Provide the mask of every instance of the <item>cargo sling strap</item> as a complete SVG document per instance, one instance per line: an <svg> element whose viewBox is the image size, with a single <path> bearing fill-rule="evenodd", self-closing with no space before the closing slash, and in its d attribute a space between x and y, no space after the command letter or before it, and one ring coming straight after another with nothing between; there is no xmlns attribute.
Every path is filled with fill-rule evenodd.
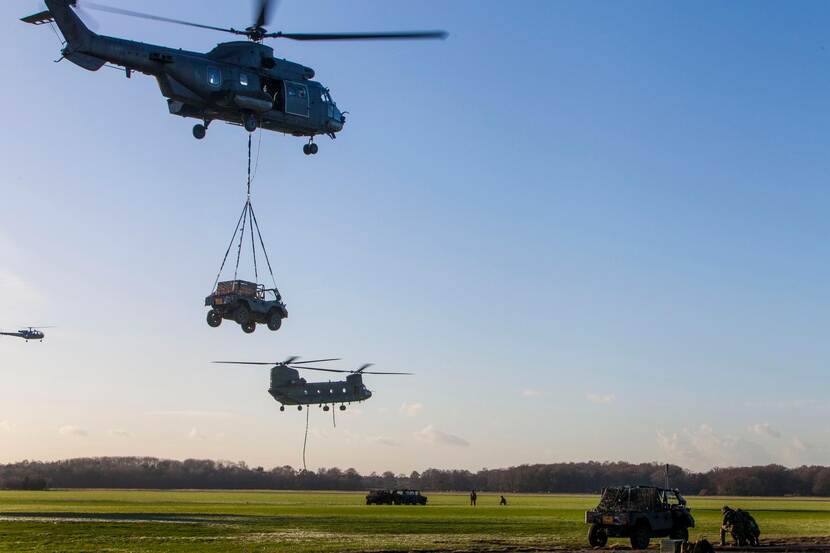
<svg viewBox="0 0 830 553"><path fill-rule="evenodd" d="M255 279L258 284L258 269L256 253L256 242L254 234L254 229L261 248L276 291L279 296L277 284L268 255L252 205L251 198L251 136L249 133L247 144L248 151L247 170L247 197L242 211L236 224L234 232L228 246L212 289L215 290L233 245L238 234L237 256L233 280L237 279L238 271L245 231L247 224L251 237L251 242Z"/></svg>

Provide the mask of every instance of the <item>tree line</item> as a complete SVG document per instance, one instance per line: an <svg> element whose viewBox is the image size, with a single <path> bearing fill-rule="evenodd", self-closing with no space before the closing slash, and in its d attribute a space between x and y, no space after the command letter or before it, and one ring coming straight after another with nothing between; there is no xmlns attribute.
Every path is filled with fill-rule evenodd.
<svg viewBox="0 0 830 553"><path fill-rule="evenodd" d="M379 488L414 488L429 491L468 491L473 489L486 492L597 493L604 487L616 485L665 485L666 466L655 463L597 462L580 462L524 465L497 469L483 469L479 471L430 469L405 475L390 472L362 475L354 469L322 468L315 471L299 470L287 465L273 468L252 467L240 462L188 459L183 461L143 457L94 457L47 462L29 461L0 465L0 489L39 490L54 488L197 489L343 490L363 490ZM789 468L779 465L724 468L715 468L706 472L693 472L671 464L668 468L670 485L689 495L783 496L830 496L830 467L808 466Z"/></svg>

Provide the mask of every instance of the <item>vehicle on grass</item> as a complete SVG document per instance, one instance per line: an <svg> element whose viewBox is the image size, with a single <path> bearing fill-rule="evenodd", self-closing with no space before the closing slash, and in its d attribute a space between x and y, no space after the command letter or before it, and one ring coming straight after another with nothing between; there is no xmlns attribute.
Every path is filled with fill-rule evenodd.
<svg viewBox="0 0 830 553"><path fill-rule="evenodd" d="M586 512L585 521L589 525L588 542L593 547L604 547L609 537L629 537L632 548L638 550L647 548L652 537L664 537L687 541L690 529L696 525L683 496L675 489L668 489L650 486L623 486L603 488L601 499L597 507Z"/></svg>
<svg viewBox="0 0 830 553"><path fill-rule="evenodd" d="M378 504L395 505L427 505L427 497L421 494L419 490L413 490L407 489L399 490L395 489L393 490L374 490L369 492L366 497L366 505Z"/></svg>
<svg viewBox="0 0 830 553"><path fill-rule="evenodd" d="M287 318L288 312L280 294L276 288L265 289L263 285L241 280L218 282L216 290L205 299L205 305L211 308L206 316L208 325L215 328L219 326L223 319L231 319L241 326L244 332L249 333L254 332L257 323L267 325L270 330L275 331L280 329L283 319Z"/></svg>

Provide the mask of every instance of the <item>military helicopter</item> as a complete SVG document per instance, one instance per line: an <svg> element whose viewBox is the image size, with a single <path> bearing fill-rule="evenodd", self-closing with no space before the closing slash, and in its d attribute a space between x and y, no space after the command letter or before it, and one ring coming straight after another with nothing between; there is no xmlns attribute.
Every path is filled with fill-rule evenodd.
<svg viewBox="0 0 830 553"><path fill-rule="evenodd" d="M136 71L155 77L168 104L169 113L203 121L193 127L193 137L202 140L211 121L218 120L243 126L250 133L259 128L309 138L302 151L307 155L317 154L318 148L313 139L318 135L326 135L333 139L345 127L345 114L336 105L328 88L313 80L315 73L313 69L294 62L275 58L273 48L262 44L263 40L281 38L302 41L326 41L394 39L444 39L448 34L443 31L388 32L378 33L296 33L268 32L265 27L273 10L272 0L258 0L253 24L243 30L205 25L77 0L45 0L48 10L22 18L22 21L37 25L56 23L66 41L61 57L87 70L96 71L107 63L123 67L128 78ZM247 41L222 42L206 54L99 35L89 30L72 8L80 6L106 12L224 32L246 37Z"/></svg>
<svg viewBox="0 0 830 553"><path fill-rule="evenodd" d="M54 328L49 326L42 326L40 327L29 327L19 330L16 332L0 332L0 335L21 338L27 342L30 340L38 340L42 342L45 336L41 329Z"/></svg>
<svg viewBox="0 0 830 553"><path fill-rule="evenodd" d="M298 361L299 357L293 356L281 362L256 362L216 361L212 363L246 365L273 365L271 369L269 393L275 400L281 403L280 411L285 411L285 405L297 405L297 409L301 411L304 405L323 405L323 411L330 411L329 405L340 404L339 410L346 411L346 403L361 402L372 398L372 393L363 383L362 378L363 374L390 375L409 375L413 373L395 372L377 372L365 371L373 364L366 364L353 371L305 366L314 363L338 361L338 358ZM299 370L310 370L348 374L345 381L325 382L308 382L299 376Z"/></svg>

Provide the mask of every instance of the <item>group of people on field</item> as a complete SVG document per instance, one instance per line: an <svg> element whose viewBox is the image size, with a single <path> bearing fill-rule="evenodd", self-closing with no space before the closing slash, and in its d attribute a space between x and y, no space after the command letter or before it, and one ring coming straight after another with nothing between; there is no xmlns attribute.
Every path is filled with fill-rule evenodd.
<svg viewBox="0 0 830 553"><path fill-rule="evenodd" d="M739 509L733 509L728 506L724 506L721 511L723 516L720 534L721 545L726 545L726 535L730 534L736 545L743 546L759 546L760 529L756 521L749 512Z"/></svg>
<svg viewBox="0 0 830 553"><path fill-rule="evenodd" d="M476 506L478 497L476 491L472 490L470 493L470 505L474 507ZM499 504L501 506L507 506L507 501L504 495L501 494Z"/></svg>

